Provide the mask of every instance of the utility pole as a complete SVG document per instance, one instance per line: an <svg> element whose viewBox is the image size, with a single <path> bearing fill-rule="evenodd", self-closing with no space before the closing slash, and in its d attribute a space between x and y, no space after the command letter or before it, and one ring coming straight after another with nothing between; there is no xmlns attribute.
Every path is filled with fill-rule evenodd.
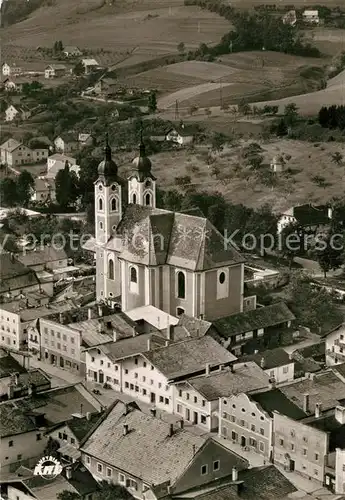
<svg viewBox="0 0 345 500"><path fill-rule="evenodd" d="M220 84L220 107L222 110L223 106L223 99L222 88L222 84L221 77L219 82Z"/></svg>
<svg viewBox="0 0 345 500"><path fill-rule="evenodd" d="M198 23L198 33L200 33L200 20Z"/></svg>
<svg viewBox="0 0 345 500"><path fill-rule="evenodd" d="M175 120L178 120L179 118L179 111L178 104L178 100L176 100L175 105Z"/></svg>

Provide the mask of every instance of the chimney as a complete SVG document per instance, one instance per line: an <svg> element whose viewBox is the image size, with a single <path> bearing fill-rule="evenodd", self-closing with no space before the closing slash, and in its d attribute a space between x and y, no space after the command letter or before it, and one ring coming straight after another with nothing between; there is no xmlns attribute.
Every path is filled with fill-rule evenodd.
<svg viewBox="0 0 345 500"><path fill-rule="evenodd" d="M155 417L156 417L156 409L155 408L151 408L150 411L152 416Z"/></svg>
<svg viewBox="0 0 345 500"><path fill-rule="evenodd" d="M103 322L100 320L98 323L97 327L98 331L98 333L102 333L103 329Z"/></svg>
<svg viewBox="0 0 345 500"><path fill-rule="evenodd" d="M151 349L151 338L150 336L147 340L147 351L150 351Z"/></svg>
<svg viewBox="0 0 345 500"><path fill-rule="evenodd" d="M321 404L317 403L316 402L315 409L315 418L319 418L321 414Z"/></svg>
<svg viewBox="0 0 345 500"><path fill-rule="evenodd" d="M238 471L236 467L233 467L232 470L232 482L237 482L238 480Z"/></svg>
<svg viewBox="0 0 345 500"><path fill-rule="evenodd" d="M169 345L169 340L165 340L165 347L168 347Z"/></svg>
<svg viewBox="0 0 345 500"><path fill-rule="evenodd" d="M60 312L59 315L59 320L60 324L63 324L64 322L64 316L62 312Z"/></svg>
<svg viewBox="0 0 345 500"><path fill-rule="evenodd" d="M71 479L72 477L72 468L70 467L66 467L66 477L67 479Z"/></svg>
<svg viewBox="0 0 345 500"><path fill-rule="evenodd" d="M8 386L7 392L8 396L8 399L13 399L14 395L14 386L11 382Z"/></svg>
<svg viewBox="0 0 345 500"><path fill-rule="evenodd" d="M262 357L260 363L260 367L263 369L265 369L265 361L264 357Z"/></svg>
<svg viewBox="0 0 345 500"><path fill-rule="evenodd" d="M340 405L336 407L335 412L335 418L340 424L344 425L345 423L345 407Z"/></svg>
<svg viewBox="0 0 345 500"><path fill-rule="evenodd" d="M91 420L91 416L92 416L91 412L86 412L86 420L89 421Z"/></svg>
<svg viewBox="0 0 345 500"><path fill-rule="evenodd" d="M102 305L98 305L98 316L99 318L103 317L103 309Z"/></svg>
<svg viewBox="0 0 345 500"><path fill-rule="evenodd" d="M83 413L83 404L80 404L80 414L82 417Z"/></svg>
<svg viewBox="0 0 345 500"><path fill-rule="evenodd" d="M172 437L174 432L174 425L172 424L170 424L169 429L169 437Z"/></svg>
<svg viewBox="0 0 345 500"><path fill-rule="evenodd" d="M88 308L88 320L91 320L93 317L93 312L92 308Z"/></svg>
<svg viewBox="0 0 345 500"><path fill-rule="evenodd" d="M113 341L116 342L117 342L118 338L117 331L115 330L113 330Z"/></svg>
<svg viewBox="0 0 345 500"><path fill-rule="evenodd" d="M270 378L269 381L269 388L270 390L275 389L276 385L276 380L273 376L273 378Z"/></svg>
<svg viewBox="0 0 345 500"><path fill-rule="evenodd" d="M173 340L174 334L174 326L169 324L167 328L167 338L169 341L173 341L174 339Z"/></svg>
<svg viewBox="0 0 345 500"><path fill-rule="evenodd" d="M123 427L123 435L125 436L127 435L129 430L128 428L128 424L124 424Z"/></svg>
<svg viewBox="0 0 345 500"><path fill-rule="evenodd" d="M205 373L207 377L210 373L210 363L206 363L205 372Z"/></svg>
<svg viewBox="0 0 345 500"><path fill-rule="evenodd" d="M137 334L136 329L137 328L133 327L132 332L132 336L135 337L136 337Z"/></svg>
<svg viewBox="0 0 345 500"><path fill-rule="evenodd" d="M231 373L234 373L235 371L234 365L232 364L231 363L230 368Z"/></svg>
<svg viewBox="0 0 345 500"><path fill-rule="evenodd" d="M309 413L309 408L310 398L309 394L304 394L303 406L303 410L305 413Z"/></svg>
<svg viewBox="0 0 345 500"><path fill-rule="evenodd" d="M19 383L19 373L14 373L14 383L17 387Z"/></svg>

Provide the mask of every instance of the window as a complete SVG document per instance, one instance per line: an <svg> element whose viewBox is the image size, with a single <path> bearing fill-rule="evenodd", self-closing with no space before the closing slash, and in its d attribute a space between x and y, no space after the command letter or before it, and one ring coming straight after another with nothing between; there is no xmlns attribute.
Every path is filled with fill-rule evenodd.
<svg viewBox="0 0 345 500"><path fill-rule="evenodd" d="M143 382L146 382L146 376L143 376L142 379Z"/></svg>
<svg viewBox="0 0 345 500"><path fill-rule="evenodd" d="M244 427L245 425L245 421L244 420L240 420L239 423L240 426Z"/></svg>
<svg viewBox="0 0 345 500"><path fill-rule="evenodd" d="M180 316L185 313L185 310L183 308L179 307L177 307L176 311L176 315L179 316Z"/></svg>
<svg viewBox="0 0 345 500"><path fill-rule="evenodd" d="M101 366L105 363L104 362L103 360L100 360L100 364Z"/></svg>
<svg viewBox="0 0 345 500"><path fill-rule="evenodd" d="M265 432L264 434L264 429L262 428L260 428L260 434L264 436Z"/></svg>
<svg viewBox="0 0 345 500"><path fill-rule="evenodd" d="M62 439L62 434L60 431L58 434L59 439Z"/></svg>
<svg viewBox="0 0 345 500"><path fill-rule="evenodd" d="M109 259L108 266L108 279L113 280L115 279L114 274L114 263L113 259Z"/></svg>
<svg viewBox="0 0 345 500"><path fill-rule="evenodd" d="M241 410L244 414L246 410L243 408Z"/></svg>
<svg viewBox="0 0 345 500"><path fill-rule="evenodd" d="M307 454L307 449L304 448L303 451L303 455L306 456Z"/></svg>
<svg viewBox="0 0 345 500"><path fill-rule="evenodd" d="M145 196L145 205L150 206L151 204L151 196L148 192Z"/></svg>
<svg viewBox="0 0 345 500"><path fill-rule="evenodd" d="M208 472L208 466L206 465L202 465L201 470L201 475L206 475Z"/></svg>
<svg viewBox="0 0 345 500"><path fill-rule="evenodd" d="M264 444L261 442L259 442L259 450L263 452L264 450Z"/></svg>
<svg viewBox="0 0 345 500"><path fill-rule="evenodd" d="M9 447L13 447L13 440L10 440L9 443Z"/></svg>
<svg viewBox="0 0 345 500"><path fill-rule="evenodd" d="M315 460L318 461L319 459L319 454L317 453L315 453Z"/></svg>
<svg viewBox="0 0 345 500"><path fill-rule="evenodd" d="M161 396L159 396L159 402L162 403L164 402L164 398Z"/></svg>
<svg viewBox="0 0 345 500"><path fill-rule="evenodd" d="M177 283L178 291L177 289L178 294L177 294L179 299L180 298L185 299L185 275L181 270L177 275Z"/></svg>
<svg viewBox="0 0 345 500"><path fill-rule="evenodd" d="M73 438L71 438L71 444L75 444L75 439Z"/></svg>
<svg viewBox="0 0 345 500"><path fill-rule="evenodd" d="M125 382L125 388L129 388L129 383L127 382Z"/></svg>
<svg viewBox="0 0 345 500"><path fill-rule="evenodd" d="M213 462L213 471L218 471L220 468L220 462L221 461L217 460Z"/></svg>
<svg viewBox="0 0 345 500"><path fill-rule="evenodd" d="M128 374L128 369L125 369L125 374Z"/></svg>
<svg viewBox="0 0 345 500"><path fill-rule="evenodd" d="M125 484L125 476L123 474L119 474L119 482L123 484L124 482Z"/></svg>
<svg viewBox="0 0 345 500"><path fill-rule="evenodd" d="M164 398L165 405L169 405L169 398Z"/></svg>
<svg viewBox="0 0 345 500"><path fill-rule="evenodd" d="M41 439L41 435L39 432L36 436L36 441L40 441Z"/></svg>
<svg viewBox="0 0 345 500"><path fill-rule="evenodd" d="M162 384L160 381L158 384L158 388L161 388Z"/></svg>
<svg viewBox="0 0 345 500"><path fill-rule="evenodd" d="M113 381L115 385L119 385L119 380L114 378Z"/></svg>
<svg viewBox="0 0 345 500"><path fill-rule="evenodd" d="M142 394L145 395L147 394L147 390L146 389L142 389Z"/></svg>
<svg viewBox="0 0 345 500"><path fill-rule="evenodd" d="M102 198L99 198L99 202L98 207L99 207L99 211L102 211L103 209L103 202Z"/></svg>
<svg viewBox="0 0 345 500"><path fill-rule="evenodd" d="M112 470L109 468L107 468L106 473L107 477L111 477L112 475Z"/></svg>
<svg viewBox="0 0 345 500"><path fill-rule="evenodd" d="M101 221L99 224L99 227L102 231L103 227L103 223Z"/></svg>
<svg viewBox="0 0 345 500"><path fill-rule="evenodd" d="M233 415L231 415L230 418L231 422L233 422L233 424L236 420L235 416Z"/></svg>
<svg viewBox="0 0 345 500"><path fill-rule="evenodd" d="M255 426L253 423L251 426L251 431L255 432L256 427Z"/></svg>
<svg viewBox="0 0 345 500"><path fill-rule="evenodd" d="M294 443L291 443L290 446L292 451L296 450L295 449L295 447Z"/></svg>
<svg viewBox="0 0 345 500"><path fill-rule="evenodd" d="M201 414L200 417L200 421L202 424L206 424L206 416Z"/></svg>
<svg viewBox="0 0 345 500"><path fill-rule="evenodd" d="M138 374L136 371L134 374L134 378L138 378Z"/></svg>
<svg viewBox="0 0 345 500"><path fill-rule="evenodd" d="M137 201L136 194L133 194L132 197L132 203L135 204L136 204Z"/></svg>
<svg viewBox="0 0 345 500"><path fill-rule="evenodd" d="M204 400L202 400L202 406L205 407L206 405L206 401Z"/></svg>
<svg viewBox="0 0 345 500"><path fill-rule="evenodd" d="M101 473L103 472L103 468L102 464L98 463L97 466L97 472Z"/></svg>
<svg viewBox="0 0 345 500"><path fill-rule="evenodd" d="M67 442L67 434L65 433L64 432L62 436L64 441L65 439Z"/></svg>
<svg viewBox="0 0 345 500"><path fill-rule="evenodd" d="M91 461L89 456L86 456L86 463L89 464L90 464Z"/></svg>
<svg viewBox="0 0 345 500"><path fill-rule="evenodd" d="M91 357L91 361L94 362L95 362L95 357Z"/></svg>
<svg viewBox="0 0 345 500"><path fill-rule="evenodd" d="M197 398L198 397L194 396L194 403L197 403Z"/></svg>
<svg viewBox="0 0 345 500"><path fill-rule="evenodd" d="M22 460L22 454L18 454L17 457L18 462L20 460Z"/></svg>
<svg viewBox="0 0 345 500"><path fill-rule="evenodd" d="M186 400L189 400L190 397L189 393L186 393Z"/></svg>
<svg viewBox="0 0 345 500"><path fill-rule="evenodd" d="M132 267L130 269L130 279L131 283L137 283L137 272L136 268Z"/></svg>
<svg viewBox="0 0 345 500"><path fill-rule="evenodd" d="M283 368L283 372L284 374L288 373L289 369L289 367L288 366L284 366Z"/></svg>
<svg viewBox="0 0 345 500"><path fill-rule="evenodd" d="M130 384L130 390L134 390L134 384Z"/></svg>
<svg viewBox="0 0 345 500"><path fill-rule="evenodd" d="M131 479L129 481L129 488L134 489L136 492L138 488L137 487L137 482Z"/></svg>
<svg viewBox="0 0 345 500"><path fill-rule="evenodd" d="M284 441L285 440L281 439L279 441L280 446L284 446Z"/></svg>
<svg viewBox="0 0 345 500"><path fill-rule="evenodd" d="M117 209L117 202L116 198L113 198L111 201L111 209L112 211L116 211Z"/></svg>
<svg viewBox="0 0 345 500"><path fill-rule="evenodd" d="M249 444L250 446L255 448L257 447L257 443L255 439L251 438L249 438Z"/></svg>
<svg viewBox="0 0 345 500"><path fill-rule="evenodd" d="M177 413L181 414L182 412L182 406L179 404L177 404Z"/></svg>

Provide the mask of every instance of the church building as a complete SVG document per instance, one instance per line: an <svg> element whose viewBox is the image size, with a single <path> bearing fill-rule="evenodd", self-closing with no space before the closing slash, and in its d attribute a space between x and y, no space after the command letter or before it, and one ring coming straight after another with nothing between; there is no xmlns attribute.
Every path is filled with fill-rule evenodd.
<svg viewBox="0 0 345 500"><path fill-rule="evenodd" d="M243 311L244 258L240 254L206 218L186 213L179 213L156 208L156 179L152 172L151 160L146 155L144 143L141 138L138 156L133 160L126 187L118 172L118 168L107 139L104 159L98 166L98 178L95 184L95 238L91 243L96 255L96 278L97 300L110 302L120 300L123 313L139 307L151 305L172 316L177 317L183 314L207 320L213 320ZM128 197L128 205L123 209L125 191Z"/></svg>

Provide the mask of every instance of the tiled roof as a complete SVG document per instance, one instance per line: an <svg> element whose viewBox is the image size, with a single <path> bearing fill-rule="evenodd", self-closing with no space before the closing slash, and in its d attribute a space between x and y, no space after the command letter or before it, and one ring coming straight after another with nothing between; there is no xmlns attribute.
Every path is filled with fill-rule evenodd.
<svg viewBox="0 0 345 500"><path fill-rule="evenodd" d="M277 348L261 352L254 354L248 355L241 357L241 361L254 361L257 365L261 367L265 370L274 368L290 364L294 362L293 360L290 360L290 358L286 351L282 348ZM263 361L263 366L261 365Z"/></svg>
<svg viewBox="0 0 345 500"><path fill-rule="evenodd" d="M81 406L83 412L94 412L100 410L100 404L85 388L81 383L76 385L61 388L57 388L35 394L29 397L21 398L14 401L5 402L0 404L0 410L1 418L3 414L10 415L11 413L21 415L20 418L27 420L27 415L30 413L40 414L44 413L47 425L50 426L70 420L72 414L77 411L81 411ZM16 434L18 427L9 421L12 431Z"/></svg>
<svg viewBox="0 0 345 500"><path fill-rule="evenodd" d="M199 132L199 127L195 125L191 124L186 124L182 126L176 126L167 131L166 134L168 134L173 131L176 131L180 136L185 137L192 136Z"/></svg>
<svg viewBox="0 0 345 500"><path fill-rule="evenodd" d="M178 326L182 326L187 330L191 337L201 337L206 335L212 324L210 322L196 318L183 314L179 320Z"/></svg>
<svg viewBox="0 0 345 500"><path fill-rule="evenodd" d="M210 337L206 336L205 337L193 339L171 344L166 347L153 350L145 353L147 360L159 371L169 379L171 379L199 373L205 369L207 363L212 367L232 362L237 359L232 354Z"/></svg>
<svg viewBox="0 0 345 500"><path fill-rule="evenodd" d="M22 143L17 141L17 140L10 138L12 139L9 139L0 146L0 150L1 149L5 150L10 153L12 152L20 146L22 145Z"/></svg>
<svg viewBox="0 0 345 500"><path fill-rule="evenodd" d="M274 411L277 411L282 414L286 416L295 420L299 420L307 416L302 410L299 405L290 400L281 390L277 389L273 389L271 390L251 395L250 397L260 405L266 412L272 416Z"/></svg>
<svg viewBox="0 0 345 500"><path fill-rule="evenodd" d="M67 425L73 433L76 438L77 438L79 442L91 431L100 420L104 414L104 412L95 412L90 414L89 420L86 416L80 417L76 416L71 419L67 422L64 422L53 428L52 432L61 427Z"/></svg>
<svg viewBox="0 0 345 500"><path fill-rule="evenodd" d="M194 389L202 395L210 402L221 397L225 397L243 392L247 393L256 390L262 389L268 387L268 376L253 362L243 364L235 364L233 372L229 369L216 372L212 372L209 376L202 376L188 379L187 383Z"/></svg>
<svg viewBox="0 0 345 500"><path fill-rule="evenodd" d="M14 313L20 315L21 320L24 322L31 321L35 319L49 316L54 313L58 313L70 310L74 305L72 301L65 301L61 303L45 305L37 307L26 307L26 300L16 300L6 303L0 304L0 309Z"/></svg>
<svg viewBox="0 0 345 500"><path fill-rule="evenodd" d="M309 393L309 406L312 413L315 411L315 405L318 403L322 405L323 410L327 410L333 408L338 405L340 400L345 399L345 385L336 374L331 371L327 371L320 374L314 374L312 379L308 379L295 383L280 387L280 390L292 401L301 408L303 408L304 395Z"/></svg>
<svg viewBox="0 0 345 500"><path fill-rule="evenodd" d="M0 436L1 438L33 431L36 427L33 419L23 412L22 409L12 402L8 402L0 405Z"/></svg>
<svg viewBox="0 0 345 500"><path fill-rule="evenodd" d="M151 485L157 485L162 484L170 480L172 484L178 479L187 468L195 455L207 442L206 438L192 434L182 429L174 429L173 435L169 437L170 425L161 420L134 409L124 415L124 405L118 402L106 418L86 441L80 450L138 478ZM245 461L236 455L232 455L230 451L228 459L233 459L234 464L240 468L245 467ZM123 424L128 425L128 435L123 435Z"/></svg>
<svg viewBox="0 0 345 500"><path fill-rule="evenodd" d="M52 64L48 65L45 69L51 68L55 70L66 70L66 66L62 64Z"/></svg>
<svg viewBox="0 0 345 500"><path fill-rule="evenodd" d="M213 322L214 326L222 337L227 338L263 328L275 326L296 319L293 314L283 302L279 302L268 306L259 308L245 312L234 314L230 316L219 319Z"/></svg>
<svg viewBox="0 0 345 500"><path fill-rule="evenodd" d="M64 142L69 143L71 143L78 142L78 138L76 133L72 132L66 132L61 134L54 140L61 138Z"/></svg>
<svg viewBox="0 0 345 500"><path fill-rule="evenodd" d="M18 387L19 391L26 387L30 386L32 383L38 391L41 388L50 389L50 380L43 372L38 369L35 370L32 370L26 373L20 373L18 379L18 383L16 387ZM6 393L8 386L8 381L0 380L0 394Z"/></svg>
<svg viewBox="0 0 345 500"><path fill-rule="evenodd" d="M18 255L18 260L23 264L28 267L36 265L44 264L48 264L53 262L62 260L67 259L67 255L64 249L56 249L52 246L45 246L44 248Z"/></svg>
<svg viewBox="0 0 345 500"><path fill-rule="evenodd" d="M61 153L56 153L54 154L49 156L48 159L48 160L50 159L58 161L66 162L67 160L70 164L74 165L76 161L76 159L72 157L65 155Z"/></svg>
<svg viewBox="0 0 345 500"><path fill-rule="evenodd" d="M166 264L195 271L200 271L219 267L229 264L243 263L244 259L236 249L226 242L220 232L205 218L148 207L130 204L127 208L122 219L117 228L117 233L122 239L122 248L120 252L121 257L134 263L140 263L148 265L161 265ZM115 240L111 239L106 246L112 249L116 248Z"/></svg>
<svg viewBox="0 0 345 500"><path fill-rule="evenodd" d="M9 377L11 374L16 373L25 373L26 369L16 360L9 354L5 353L3 355L3 350L0 357L0 379L2 378Z"/></svg>
<svg viewBox="0 0 345 500"><path fill-rule="evenodd" d="M258 467L240 471L238 477L239 481L243 481L239 493L236 485L227 485L206 493L192 497L196 500L236 500L240 499L249 500L280 500L284 497L291 494L297 490L291 482L273 465Z"/></svg>
<svg viewBox="0 0 345 500"><path fill-rule="evenodd" d="M329 437L329 452L334 452L338 448L343 449L345 444L345 425L338 421L335 417L334 410L326 414L316 418L315 416L307 418L302 422L309 426L324 432L328 433Z"/></svg>
<svg viewBox="0 0 345 500"><path fill-rule="evenodd" d="M115 342L104 344L98 347L110 360L114 362L123 358L137 354L142 353L146 353L148 350L148 342L150 338L151 349L164 346L164 339L160 338L150 334L142 334L135 337L125 338Z"/></svg>
<svg viewBox="0 0 345 500"><path fill-rule="evenodd" d="M0 293L8 292L9 289L13 290L30 286L38 285L39 283L38 279L34 271L30 269L25 266L17 259L13 257L8 253L0 252Z"/></svg>
<svg viewBox="0 0 345 500"><path fill-rule="evenodd" d="M338 373L339 373L340 376L345 378L345 363L341 363L343 364L337 364L332 366L332 370Z"/></svg>

